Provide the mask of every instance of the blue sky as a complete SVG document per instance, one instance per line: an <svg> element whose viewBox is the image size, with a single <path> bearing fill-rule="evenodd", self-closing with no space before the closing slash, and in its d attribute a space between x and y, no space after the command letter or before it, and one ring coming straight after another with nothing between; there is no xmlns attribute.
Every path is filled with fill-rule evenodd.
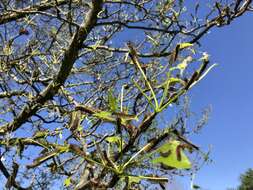
<svg viewBox="0 0 253 190"><path fill-rule="evenodd" d="M207 124L200 134L195 136L193 140L203 148L206 149L208 145L212 145L212 150L211 157L214 162L203 167L201 171L197 174L195 182L205 189L212 190L225 190L229 187L236 187L239 183L239 175L244 172L247 168L253 167L253 113L253 61L253 40L252 36L253 32L253 14L249 13L233 22L231 25L224 28L215 28L206 36L202 40L202 49L211 55L210 60L220 65L210 72L206 78L202 81L190 92L191 102L191 107L194 111L198 112L206 106L211 104L212 110L208 125Z"/></svg>

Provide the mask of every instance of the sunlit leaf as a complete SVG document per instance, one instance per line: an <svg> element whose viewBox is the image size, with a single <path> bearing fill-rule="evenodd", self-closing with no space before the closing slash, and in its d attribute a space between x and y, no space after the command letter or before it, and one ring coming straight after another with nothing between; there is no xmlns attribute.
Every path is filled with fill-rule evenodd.
<svg viewBox="0 0 253 190"><path fill-rule="evenodd" d="M139 182L143 179L141 177L135 176L128 176L128 180L130 180L128 182L130 186L132 183L141 183Z"/></svg>
<svg viewBox="0 0 253 190"><path fill-rule="evenodd" d="M181 43L179 46L180 51L181 50L192 46L194 45L191 43L186 43L188 42L184 43Z"/></svg>
<svg viewBox="0 0 253 190"><path fill-rule="evenodd" d="M68 187L69 186L71 185L71 177L69 177L65 179L64 182L64 186Z"/></svg>
<svg viewBox="0 0 253 190"><path fill-rule="evenodd" d="M182 80L183 79L177 78L172 77L168 79L169 84L172 84L179 83L184 85L185 82Z"/></svg>
<svg viewBox="0 0 253 190"><path fill-rule="evenodd" d="M58 146L58 150L63 153L64 152L69 152L69 146L67 145L63 146Z"/></svg>
<svg viewBox="0 0 253 190"><path fill-rule="evenodd" d="M183 62L178 65L178 69L183 70L185 70L187 66L187 63L185 62Z"/></svg>
<svg viewBox="0 0 253 190"><path fill-rule="evenodd" d="M77 129L77 131L82 131L83 130L83 126L81 125L79 125Z"/></svg>
<svg viewBox="0 0 253 190"><path fill-rule="evenodd" d="M111 121L115 119L113 118L111 112L103 111L99 112L98 112L93 115L94 116L99 118L102 119Z"/></svg>
<svg viewBox="0 0 253 190"><path fill-rule="evenodd" d="M44 138L48 135L49 131L45 130L43 131L38 131L34 134L34 138Z"/></svg>
<svg viewBox="0 0 253 190"><path fill-rule="evenodd" d="M119 136L110 136L112 137L108 137L107 136L106 141L110 143L114 143L119 147L121 147L121 143L122 141L122 145L123 147L124 143Z"/></svg>
<svg viewBox="0 0 253 190"><path fill-rule="evenodd" d="M94 45L91 45L91 48L94 50L96 50L99 45L99 43L95 43Z"/></svg>
<svg viewBox="0 0 253 190"><path fill-rule="evenodd" d="M173 168L182 169L190 169L191 167L191 163L182 150L183 149L179 149L180 142L175 140L168 142L163 145L159 148L156 150L159 152L160 156L152 160L152 163L155 164L160 163Z"/></svg>
<svg viewBox="0 0 253 190"><path fill-rule="evenodd" d="M53 26L52 25L51 32L53 35L57 34L57 28Z"/></svg>
<svg viewBox="0 0 253 190"><path fill-rule="evenodd" d="M108 142L113 143L117 143L122 140L121 139L121 138L117 136L110 136L112 137L107 137L106 140Z"/></svg>
<svg viewBox="0 0 253 190"><path fill-rule="evenodd" d="M118 108L118 104L117 99L113 94L112 90L110 90L108 94L108 101L110 108L110 109L112 112L116 112Z"/></svg>

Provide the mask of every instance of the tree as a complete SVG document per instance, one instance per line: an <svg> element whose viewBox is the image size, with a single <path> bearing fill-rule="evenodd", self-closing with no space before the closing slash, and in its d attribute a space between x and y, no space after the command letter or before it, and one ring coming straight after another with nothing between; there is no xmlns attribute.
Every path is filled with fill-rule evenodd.
<svg viewBox="0 0 253 190"><path fill-rule="evenodd" d="M253 169L249 169L243 174L241 174L240 179L240 184L238 188L238 190L249 190L253 189Z"/></svg>
<svg viewBox="0 0 253 190"><path fill-rule="evenodd" d="M248 11L252 11L251 0L220 1L210 2L209 9L203 3L188 4L182 0L134 0L130 1L108 0L91 0L87 1L75 0L30 1L2 0L0 4L0 64L1 68L0 93L1 108L0 133L0 148L1 154L0 169L7 182L6 188L29 189L50 189L54 187L64 185L66 189L106 189L110 188L123 189L140 188L151 183L158 185L162 188L170 175L197 169L199 160L192 160L197 157L205 160L206 156L198 147L188 139L190 134L199 130L206 120L201 120L193 130L188 127L185 121L191 114L183 107L174 121L162 123L161 117L169 118L168 112L182 102L182 97L202 79L214 67L210 63L208 54L201 52L200 41L212 28L225 26Z"/></svg>

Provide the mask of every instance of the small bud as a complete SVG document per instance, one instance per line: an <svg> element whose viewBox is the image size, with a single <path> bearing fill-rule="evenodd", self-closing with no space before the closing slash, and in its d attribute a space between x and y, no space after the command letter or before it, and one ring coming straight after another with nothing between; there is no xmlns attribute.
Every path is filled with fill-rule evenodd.
<svg viewBox="0 0 253 190"><path fill-rule="evenodd" d="M29 35L29 31L27 29L21 28L19 31L19 35Z"/></svg>

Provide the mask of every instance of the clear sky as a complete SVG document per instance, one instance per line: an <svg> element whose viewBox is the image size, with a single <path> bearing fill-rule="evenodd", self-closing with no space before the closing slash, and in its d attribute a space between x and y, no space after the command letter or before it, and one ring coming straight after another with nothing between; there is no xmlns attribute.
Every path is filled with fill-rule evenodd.
<svg viewBox="0 0 253 190"><path fill-rule="evenodd" d="M210 145L213 146L211 156L214 162L206 166L197 174L195 182L205 189L212 190L225 190L229 187L236 187L239 183L239 175L244 172L247 168L253 167L253 92L253 38L253 14L249 13L233 22L231 25L224 28L215 28L206 36L202 40L202 48L211 55L210 60L220 65L210 72L206 78L202 81L190 92L191 102L191 107L194 111L198 112L206 106L211 104L212 110L208 125L203 129L201 133L193 138L193 141L205 149Z"/></svg>

